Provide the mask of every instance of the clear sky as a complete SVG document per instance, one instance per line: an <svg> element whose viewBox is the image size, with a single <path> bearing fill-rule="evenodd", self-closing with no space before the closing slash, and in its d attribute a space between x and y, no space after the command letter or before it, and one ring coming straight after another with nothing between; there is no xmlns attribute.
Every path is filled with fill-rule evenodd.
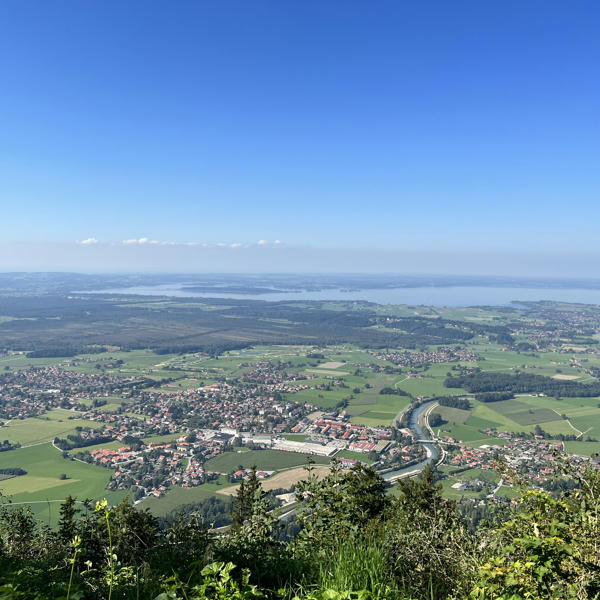
<svg viewBox="0 0 600 600"><path fill-rule="evenodd" d="M600 4L596 1L377 1L278 0L264 1L3 0L0 5L0 269L153 270L350 270L599 276L600 172Z"/></svg>

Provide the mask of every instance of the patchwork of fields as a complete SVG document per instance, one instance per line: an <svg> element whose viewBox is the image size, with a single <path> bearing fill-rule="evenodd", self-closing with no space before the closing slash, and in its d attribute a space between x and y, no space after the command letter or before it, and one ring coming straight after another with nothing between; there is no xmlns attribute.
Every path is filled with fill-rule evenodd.
<svg viewBox="0 0 600 600"><path fill-rule="evenodd" d="M600 412L597 398L591 399L564 398L560 400L553 398L530 396L519 396L518 399L484 403L471 399L471 410L468 411L441 406L434 411L447 423L437 428L442 435L449 435L461 441L486 443L490 440L479 431L489 428L516 433L524 432L533 433L538 425L544 431L553 435L574 435L581 439L576 442L565 442L568 451L578 452L589 456L599 444L595 442L583 442L587 437L600 438Z"/></svg>
<svg viewBox="0 0 600 600"><path fill-rule="evenodd" d="M18 369L33 366L58 365L78 372L141 376L161 381L161 389L172 392L241 378L262 361L285 363L287 371L309 377L297 381L311 388L281 395L289 401L309 403L325 411L344 408L353 423L372 426L391 425L395 417L411 403L409 395L381 394L383 387L399 390L414 397L426 397L463 394L466 390L445 388L444 381L453 368L478 366L481 370L514 372L518 369L567 381L593 381L589 368L600 368L600 356L589 354L582 363L566 353L522 353L505 350L476 336L468 345L479 356L476 363L431 364L407 369L377 357L370 351L347 344L316 349L324 358L311 358L311 348L296 345L264 346L226 352L216 358L198 353L185 353L158 355L148 350L118 351L78 356L74 358L27 358L23 353L0 357L0 368ZM28 474L0 481L0 490L17 502L34 502L33 511L55 524L57 510L52 503L68 495L96 499L106 496L113 502L125 495L104 490L112 470L65 459L49 442L76 432L76 427L100 427L98 423L81 419L78 413L56 408L39 417L8 422L0 429L0 439L22 444L21 449L0 453L0 468L21 467ZM600 450L600 442L583 441L589 437L600 439L600 398L556 398L521 394L514 399L487 403L472 399L470 411L442 406L435 411L446 422L436 430L473 446L488 444L493 440L480 431L490 428L511 432L534 432L537 425L550 434L576 435L577 440L564 442L566 451L588 456ZM306 464L306 456L269 450L223 453L207 463L207 469L227 473L240 466L280 472L273 480ZM157 514L164 514L179 505L212 496L229 485L223 478L216 482L189 489L174 487L162 498L149 498L142 504ZM502 314L473 309L469 317L474 322L486 323L501 318ZM107 396L103 410L126 410L127 397ZM179 433L148 437L145 441L164 442L178 438ZM409 309L398 307L399 316L428 311L427 306ZM123 443L117 441L91 446L88 450L120 447ZM445 491L453 498L460 494L445 483ZM329 459L315 457L316 463L327 464ZM459 310L448 309L447 315L462 314Z"/></svg>

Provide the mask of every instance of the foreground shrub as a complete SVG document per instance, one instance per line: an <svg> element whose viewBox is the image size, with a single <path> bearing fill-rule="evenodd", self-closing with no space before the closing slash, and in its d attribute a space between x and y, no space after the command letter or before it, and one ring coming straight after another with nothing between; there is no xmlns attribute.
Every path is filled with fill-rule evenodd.
<svg viewBox="0 0 600 600"><path fill-rule="evenodd" d="M458 514L455 504L442 498L440 486L433 483L431 470L426 469L420 478L400 480L399 485L401 493L390 510L387 518L382 525L382 539L388 561L398 586L413 597L431 600L451 597L465 598L471 588L477 572L477 561L476 540Z"/></svg>
<svg viewBox="0 0 600 600"><path fill-rule="evenodd" d="M191 587L181 582L177 576L173 576L166 581L165 586L166 590L156 597L156 600L259 600L266 597L256 586L249 583L250 574L247 570L243 572L241 579L234 578L232 572L237 567L232 563L214 562L208 565L201 571L202 580L200 584Z"/></svg>
<svg viewBox="0 0 600 600"><path fill-rule="evenodd" d="M524 494L520 507L513 518L491 533L487 538L479 570L479 578L470 595L473 600L501 600L513 598L536 599L592 599L600 597L600 473L588 467L582 474L572 473L579 485L578 489L558 500L546 492L529 491Z"/></svg>

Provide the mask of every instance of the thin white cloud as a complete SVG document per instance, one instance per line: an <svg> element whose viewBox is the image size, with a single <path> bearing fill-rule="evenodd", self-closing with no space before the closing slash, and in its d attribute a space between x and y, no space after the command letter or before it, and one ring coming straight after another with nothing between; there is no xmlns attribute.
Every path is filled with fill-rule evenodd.
<svg viewBox="0 0 600 600"><path fill-rule="evenodd" d="M156 240L144 237L123 240L120 245L136 245L141 246L148 245L171 246L181 246L211 248L249 248L253 246L273 246L283 244L279 239L272 242L262 239L254 243L236 242L216 242L186 241L176 241ZM91 241L78 242L81 243L95 243L98 241L91 237Z"/></svg>
<svg viewBox="0 0 600 600"><path fill-rule="evenodd" d="M98 241L99 240L94 237L91 237L86 239L76 242L79 244L84 245L91 245L99 243Z"/></svg>
<svg viewBox="0 0 600 600"><path fill-rule="evenodd" d="M130 239L124 240L123 239L122 244L129 245L141 245L151 243L159 243L155 241L151 241L149 238L145 237L141 237L139 238Z"/></svg>

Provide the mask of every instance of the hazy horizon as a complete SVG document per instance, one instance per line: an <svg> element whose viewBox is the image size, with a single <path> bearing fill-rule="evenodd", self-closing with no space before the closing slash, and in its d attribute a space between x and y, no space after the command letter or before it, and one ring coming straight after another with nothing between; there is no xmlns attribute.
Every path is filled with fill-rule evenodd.
<svg viewBox="0 0 600 600"><path fill-rule="evenodd" d="M563 278L595 278L600 255L589 253L568 256L559 252L540 253L473 251L400 250L325 248L270 243L230 245L171 244L167 245L147 243L123 244L29 243L0 243L0 272L37 272L52 271L94 273L309 273L415 274Z"/></svg>

